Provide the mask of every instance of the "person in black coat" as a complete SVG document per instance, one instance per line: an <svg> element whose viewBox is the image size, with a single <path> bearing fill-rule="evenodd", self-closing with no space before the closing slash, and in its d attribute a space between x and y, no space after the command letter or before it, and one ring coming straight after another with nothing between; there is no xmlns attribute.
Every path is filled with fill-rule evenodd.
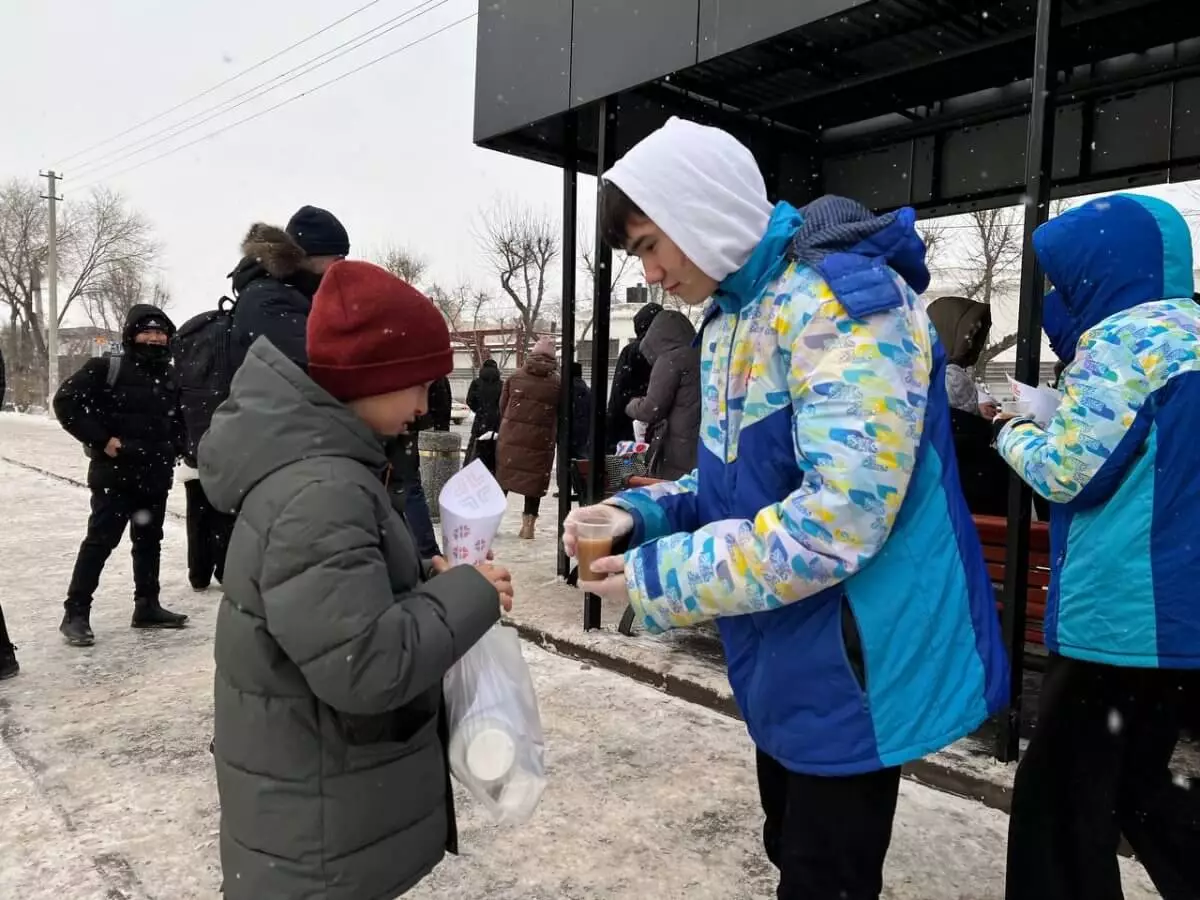
<svg viewBox="0 0 1200 900"><path fill-rule="evenodd" d="M390 441L389 456L393 469L392 491L403 507L403 513L423 558L428 559L441 556L441 552L421 477L420 467L419 432L426 430L448 432L451 425L453 397L448 378L443 377L432 382L428 391L428 404L426 414L420 417L402 434Z"/></svg>
<svg viewBox="0 0 1200 900"><path fill-rule="evenodd" d="M252 225L242 244L242 260L230 275L236 302L233 315L232 342L233 372L240 366L253 342L263 335L302 369L306 367L306 328L313 297L328 266L349 254L350 244L346 229L331 212L311 206L304 206L294 214L285 229L260 223Z"/></svg>
<svg viewBox="0 0 1200 900"><path fill-rule="evenodd" d="M592 421L592 393L583 376L582 364L574 362L571 368L573 401L570 437L570 450L572 459L585 459L590 457Z"/></svg>
<svg viewBox="0 0 1200 900"><path fill-rule="evenodd" d="M640 342L663 307L656 303L649 303L639 310L634 319L635 340L623 347L618 357L608 407L606 444L608 453L614 453L618 442L634 440L633 420L628 416L626 409L630 401L645 396L650 380L651 367L640 351Z"/></svg>
<svg viewBox="0 0 1200 900"><path fill-rule="evenodd" d="M448 378L442 377L431 383L428 393L428 409L426 419L430 430L442 432L449 432L452 424L452 413L453 399L451 386Z"/></svg>
<svg viewBox="0 0 1200 900"><path fill-rule="evenodd" d="M160 607L159 567L167 496L173 482L174 464L186 444L172 371L169 343L175 327L159 308L139 303L129 311L123 330L123 353L118 359L94 358L60 385L53 402L54 412L65 430L82 443L91 461L87 475L92 504L86 535L78 554L68 590L61 630L69 643L85 647L95 641L90 625L90 608L104 566L129 524L135 587L135 608L131 625L136 628L181 628L188 618Z"/></svg>
<svg viewBox="0 0 1200 900"><path fill-rule="evenodd" d="M500 419L499 403L502 391L502 380L498 365L492 358L483 362L478 375L472 382L468 391L466 403L473 414L471 433L466 457L468 462L478 458L494 476L496 468L496 450Z"/></svg>

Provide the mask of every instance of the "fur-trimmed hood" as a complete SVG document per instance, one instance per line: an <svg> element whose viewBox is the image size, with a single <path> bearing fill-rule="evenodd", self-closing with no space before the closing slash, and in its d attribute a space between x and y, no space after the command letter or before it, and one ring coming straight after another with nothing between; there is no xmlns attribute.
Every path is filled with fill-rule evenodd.
<svg viewBox="0 0 1200 900"><path fill-rule="evenodd" d="M282 280L295 273L306 256L305 252L300 246L283 228L263 223L255 223L250 228L242 243L241 248L244 260L254 260L271 276Z"/></svg>

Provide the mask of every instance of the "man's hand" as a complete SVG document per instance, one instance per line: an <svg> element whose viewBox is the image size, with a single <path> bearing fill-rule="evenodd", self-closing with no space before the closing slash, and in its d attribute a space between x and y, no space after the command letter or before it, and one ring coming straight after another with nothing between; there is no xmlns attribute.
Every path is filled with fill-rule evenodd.
<svg viewBox="0 0 1200 900"><path fill-rule="evenodd" d="M483 563L475 566L476 570L487 579L497 591L500 597L501 606L507 612L511 612L514 594L511 575L507 569L488 563Z"/></svg>
<svg viewBox="0 0 1200 900"><path fill-rule="evenodd" d="M988 420L993 420L1000 413L1000 406L994 401L979 403L978 411L980 416Z"/></svg>
<svg viewBox="0 0 1200 900"><path fill-rule="evenodd" d="M112 437L108 441L104 449L104 453L111 458L116 458L122 447L122 443L120 439L116 437Z"/></svg>
<svg viewBox="0 0 1200 900"><path fill-rule="evenodd" d="M578 527L579 521L608 521L611 525L613 541L632 532L634 523L632 515L614 506L606 504L599 504L587 507L573 509L564 522L563 544L566 554L572 558L577 558Z"/></svg>
<svg viewBox="0 0 1200 900"><path fill-rule="evenodd" d="M597 560L590 565L593 573L606 573L608 577L601 581L580 581L578 587L586 593L594 594L604 599L617 601L626 606L629 602L629 596L625 573L625 562L622 556L611 556Z"/></svg>

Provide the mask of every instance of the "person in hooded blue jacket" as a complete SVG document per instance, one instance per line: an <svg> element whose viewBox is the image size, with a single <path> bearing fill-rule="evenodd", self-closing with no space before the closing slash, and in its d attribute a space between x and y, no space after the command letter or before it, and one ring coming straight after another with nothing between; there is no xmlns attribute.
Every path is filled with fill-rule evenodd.
<svg viewBox="0 0 1200 900"><path fill-rule="evenodd" d="M767 855L780 871L779 898L863 900L879 897L903 765L969 733L1007 703L1008 667L981 547L959 486L945 384L946 357L918 295L930 281L912 209L877 217L856 202L827 196L801 209L769 202L761 173L749 150L724 131L673 118L603 175L600 216L606 241L641 258L647 280L690 304L710 303L700 330L702 412L697 469L677 481L625 492L597 508L634 549L593 565L609 577L579 587L632 605L640 624L652 633L716 618L723 640L731 687L756 745ZM579 512L568 517L563 543L575 555Z"/></svg>
<svg viewBox="0 0 1200 900"><path fill-rule="evenodd" d="M1034 248L1053 290L1044 298L1043 327L1062 363L1063 400L1046 429L1026 419L1013 419L998 433L998 451L1036 492L1051 501L1051 577L1045 617L1045 644L1051 653L1042 687L1037 730L1017 773L1010 828L1008 896L1011 900L1074 898L1101 900L1122 897L1116 853L1123 833L1165 898L1200 898L1200 792L1173 778L1169 766L1188 708L1200 668L1200 452L1200 309L1193 301L1192 240L1184 218L1169 203L1148 197L1116 194L1073 209L1037 229Z"/></svg>

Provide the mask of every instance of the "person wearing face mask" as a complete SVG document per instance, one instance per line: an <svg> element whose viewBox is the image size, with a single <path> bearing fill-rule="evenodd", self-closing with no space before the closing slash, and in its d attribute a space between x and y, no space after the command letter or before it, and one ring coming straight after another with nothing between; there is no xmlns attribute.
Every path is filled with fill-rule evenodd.
<svg viewBox="0 0 1200 900"><path fill-rule="evenodd" d="M325 272L332 263L346 257L351 249L346 228L332 213L314 206L304 206L293 215L285 229L261 223L252 225L242 245L243 259L230 275L237 303L234 309L231 339L232 371L241 365L250 347L258 337L265 336L290 359L302 367L306 366L305 329L313 298Z"/></svg>
<svg viewBox="0 0 1200 900"><path fill-rule="evenodd" d="M92 495L87 534L79 550L68 590L61 632L71 645L88 646L95 642L89 619L93 597L106 562L129 525L135 586L133 628L180 628L188 618L165 609L159 603L159 568L167 495L172 485L175 460L183 448L184 437L168 343L176 328L159 308L140 303L129 310L123 330L123 354L117 365L105 357L92 359L60 386L53 401L54 412L65 430L82 443L91 460L87 480Z"/></svg>

